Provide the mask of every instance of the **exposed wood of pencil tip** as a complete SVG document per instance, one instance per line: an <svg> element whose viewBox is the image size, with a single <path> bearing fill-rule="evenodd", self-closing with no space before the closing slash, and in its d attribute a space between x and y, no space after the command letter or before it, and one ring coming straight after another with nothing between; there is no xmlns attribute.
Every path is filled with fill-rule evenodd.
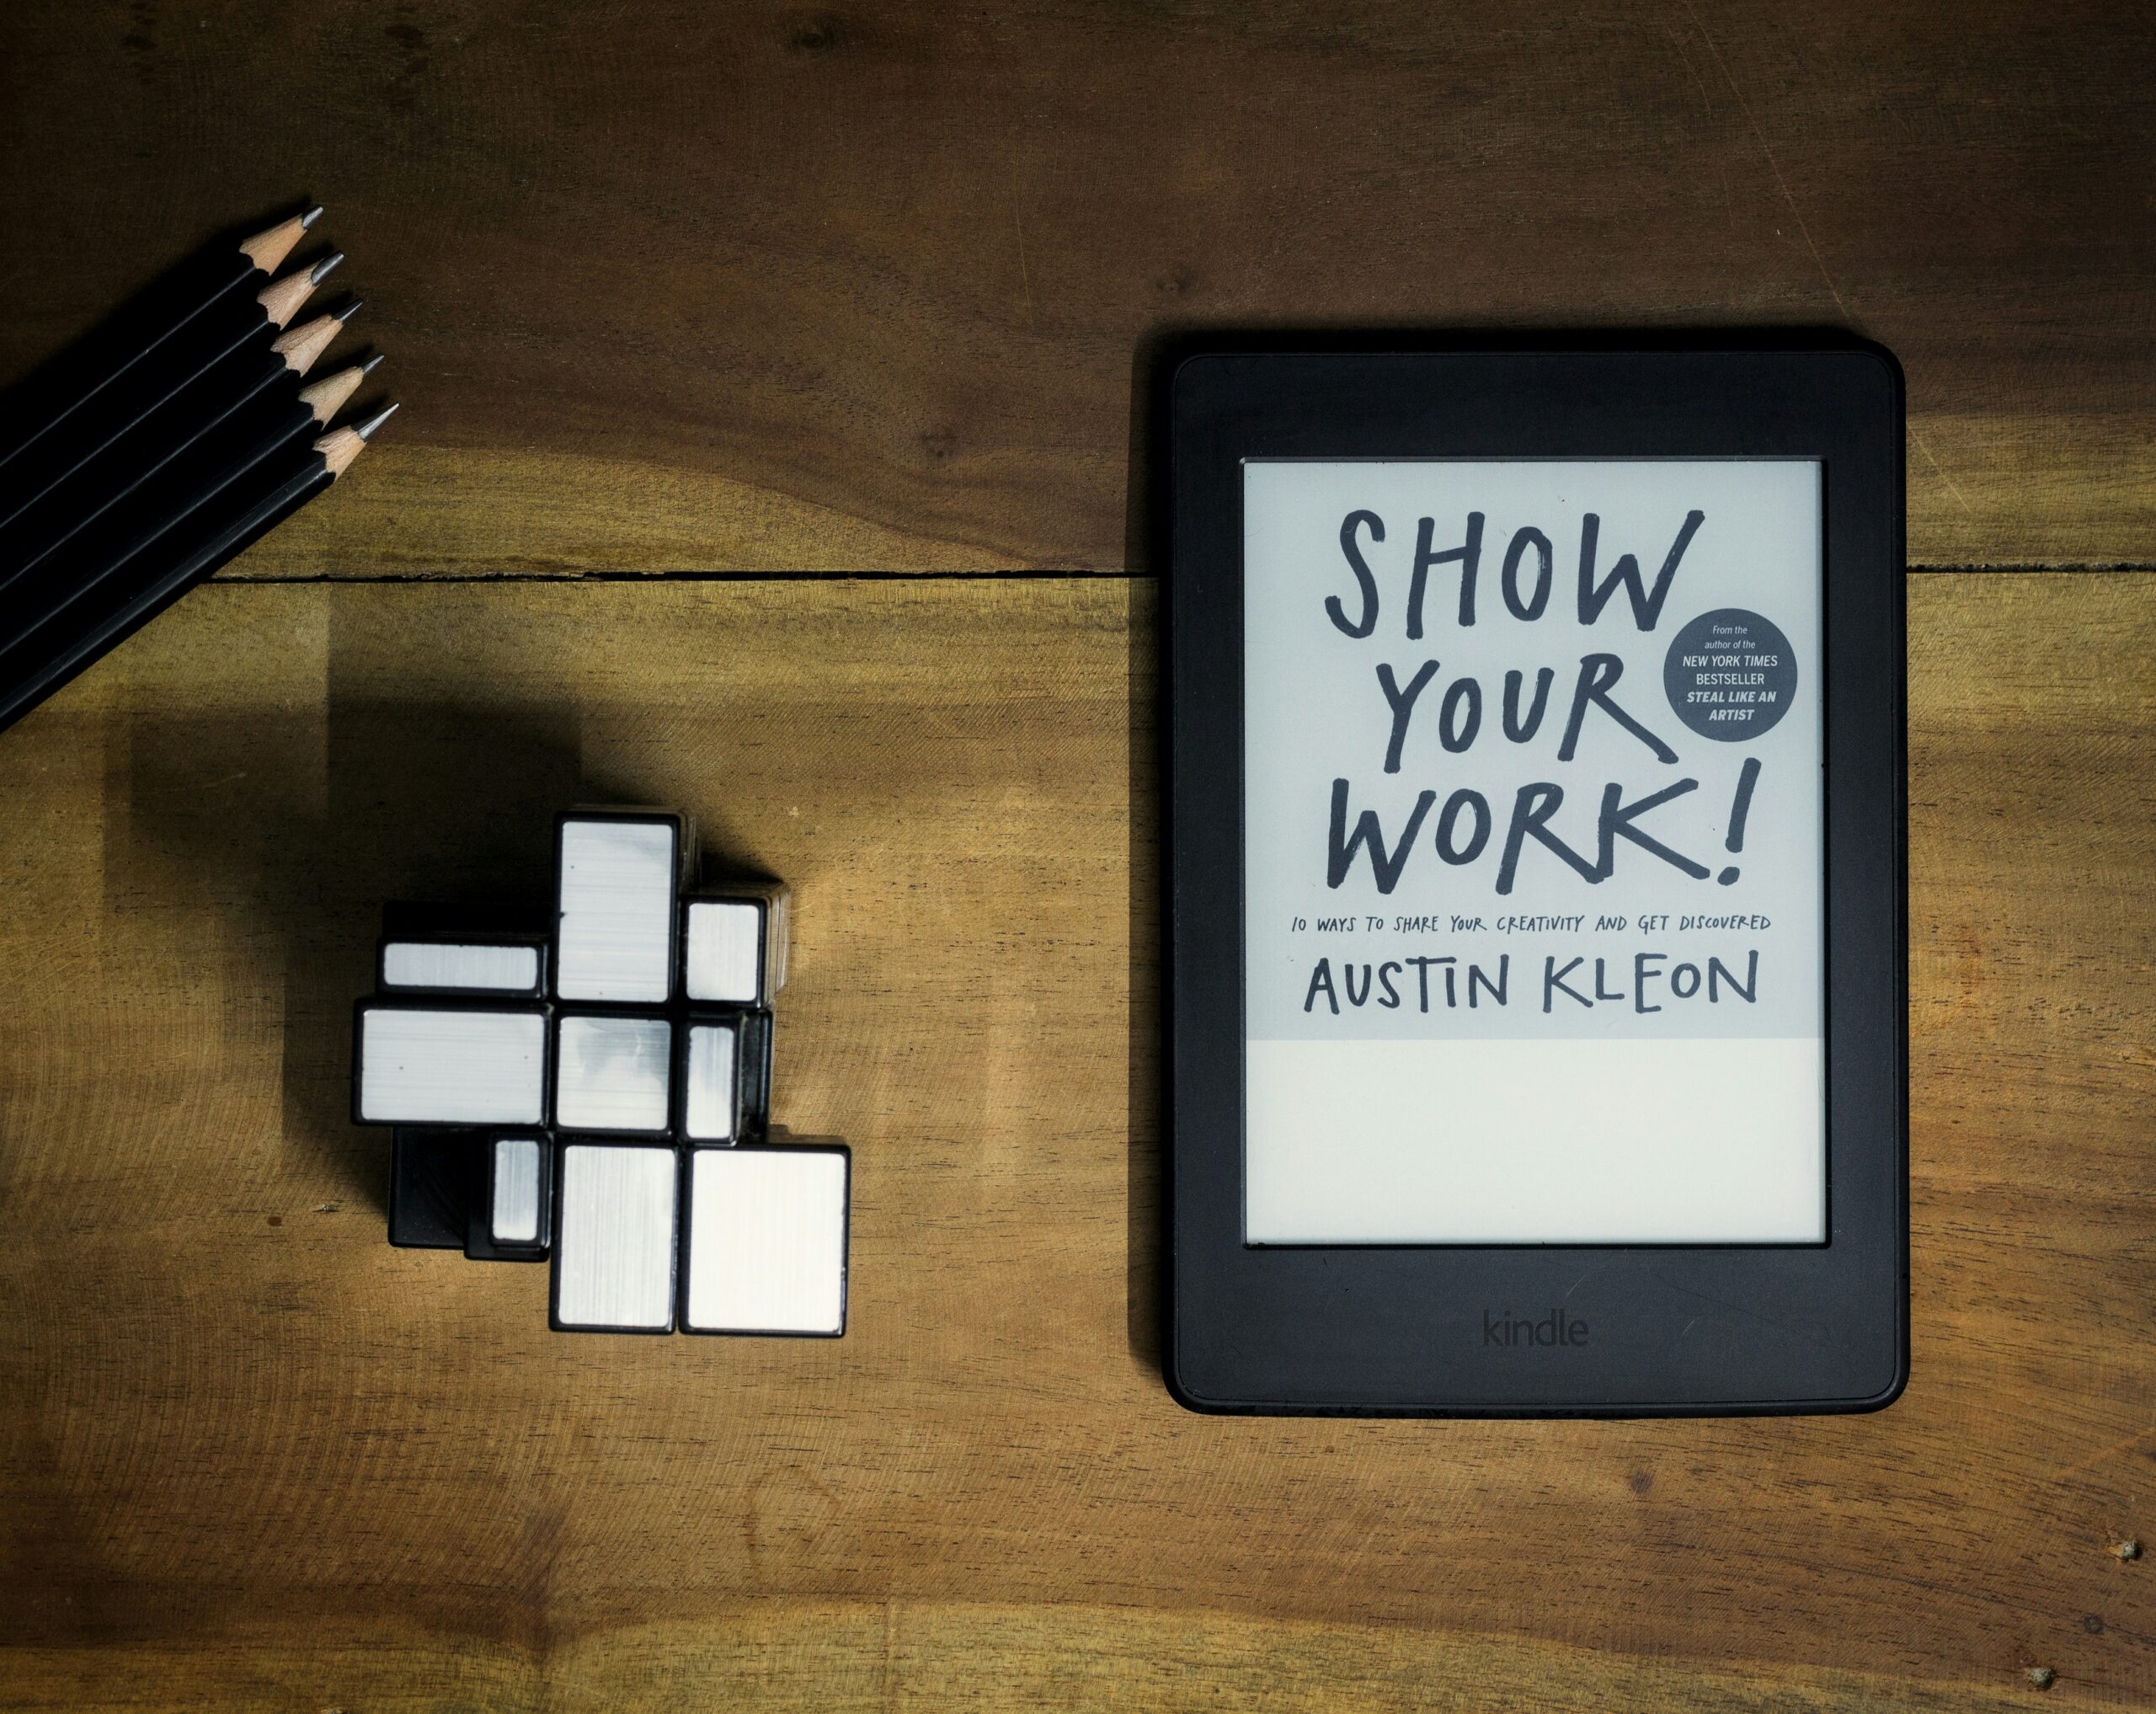
<svg viewBox="0 0 2156 1714"><path fill-rule="evenodd" d="M301 390L298 397L308 408L318 424L327 424L355 392L370 366L351 365Z"/></svg>
<svg viewBox="0 0 2156 1714"><path fill-rule="evenodd" d="M313 450L322 454L333 480L341 475L359 455L372 435L399 407L393 403L362 424L334 430L313 442Z"/></svg>
<svg viewBox="0 0 2156 1714"><path fill-rule="evenodd" d="M237 248L264 273L275 272L323 211L318 205L305 214L291 217L243 241Z"/></svg>
<svg viewBox="0 0 2156 1714"><path fill-rule="evenodd" d="M286 324L329 270L343 259L341 253L307 269L297 270L274 281L257 294L257 299L273 324L281 327Z"/></svg>
<svg viewBox="0 0 2156 1714"><path fill-rule="evenodd" d="M304 375L334 339L343 324L343 319L335 314L323 314L284 334L273 343L272 348L295 375Z"/></svg>

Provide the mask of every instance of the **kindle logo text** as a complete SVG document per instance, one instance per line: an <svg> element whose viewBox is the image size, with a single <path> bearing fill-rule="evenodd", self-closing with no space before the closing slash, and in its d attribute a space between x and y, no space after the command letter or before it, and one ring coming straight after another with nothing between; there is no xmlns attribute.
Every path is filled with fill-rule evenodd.
<svg viewBox="0 0 2156 1714"><path fill-rule="evenodd" d="M1538 1320L1517 1316L1508 1310L1500 1316L1486 1310L1483 1313L1483 1345L1511 1348L1524 1347L1582 1346L1589 1341L1589 1325L1583 1320L1566 1317L1561 1310L1553 1308Z"/></svg>

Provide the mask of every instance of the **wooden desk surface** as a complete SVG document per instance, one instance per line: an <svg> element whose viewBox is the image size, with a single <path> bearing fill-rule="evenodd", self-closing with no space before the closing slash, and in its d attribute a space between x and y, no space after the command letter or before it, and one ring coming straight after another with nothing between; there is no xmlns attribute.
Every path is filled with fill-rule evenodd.
<svg viewBox="0 0 2156 1714"><path fill-rule="evenodd" d="M0 372L17 372L214 226L312 190L407 413L347 483L0 742L0 1708L1312 1707L1576 1710L2134 1707L2156 1703L2155 784L2155 28L2137 6L1514 7L955 8L25 3L0 14ZM1158 1188L1151 588L1131 549L1132 376L1149 339L1192 322L1472 324L1838 323L1892 344L1910 380L1913 1383L1891 1412L1863 1418L1595 1424L1253 1422L1187 1416L1158 1384L1150 1325ZM782 1003L777 1120L856 1151L854 1323L843 1343L568 1340L544 1332L542 1277L383 1244L384 1143L344 1119L347 1022L382 899L543 884L547 814L600 790L675 803L800 890L797 975Z"/></svg>

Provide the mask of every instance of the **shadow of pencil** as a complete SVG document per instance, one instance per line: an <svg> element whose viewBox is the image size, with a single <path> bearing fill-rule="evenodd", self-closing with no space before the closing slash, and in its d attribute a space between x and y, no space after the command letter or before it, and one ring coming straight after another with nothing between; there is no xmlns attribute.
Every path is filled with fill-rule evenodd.
<svg viewBox="0 0 2156 1714"><path fill-rule="evenodd" d="M310 204L288 204L210 235L193 251L159 270L125 300L22 376L8 382L0 399L0 420L24 424L44 423L61 408L82 398L87 387L104 376L122 355L135 351L173 325L173 291L190 284L194 270L215 254L230 251L243 240L305 211ZM286 264L287 270L312 253L304 246Z"/></svg>

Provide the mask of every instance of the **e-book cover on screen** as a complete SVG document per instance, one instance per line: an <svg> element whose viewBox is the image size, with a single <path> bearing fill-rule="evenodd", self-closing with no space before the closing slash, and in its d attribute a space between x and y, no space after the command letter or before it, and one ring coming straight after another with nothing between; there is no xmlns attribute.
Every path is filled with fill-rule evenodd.
<svg viewBox="0 0 2156 1714"><path fill-rule="evenodd" d="M1252 1244L1819 1243L1827 1234L1823 1073L1820 466L1807 461L1247 462L1245 465L1246 1241Z"/></svg>

